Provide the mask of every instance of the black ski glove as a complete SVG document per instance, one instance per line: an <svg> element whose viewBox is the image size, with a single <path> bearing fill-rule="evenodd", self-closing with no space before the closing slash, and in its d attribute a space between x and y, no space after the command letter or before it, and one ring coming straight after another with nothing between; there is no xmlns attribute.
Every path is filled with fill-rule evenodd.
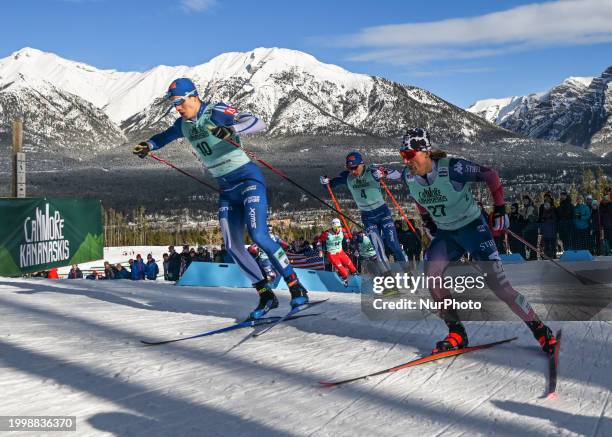
<svg viewBox="0 0 612 437"><path fill-rule="evenodd" d="M133 153L142 159L145 158L150 153L151 149L150 145L146 142L142 142L133 147Z"/></svg>
<svg viewBox="0 0 612 437"><path fill-rule="evenodd" d="M216 137L222 140L224 140L228 139L232 136L233 132L231 129L223 126L216 126L211 128L210 129L211 133Z"/></svg>

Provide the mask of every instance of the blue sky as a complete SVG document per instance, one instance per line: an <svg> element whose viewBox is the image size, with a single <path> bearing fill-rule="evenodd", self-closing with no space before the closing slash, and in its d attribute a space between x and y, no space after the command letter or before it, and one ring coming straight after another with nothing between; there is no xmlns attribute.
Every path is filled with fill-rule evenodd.
<svg viewBox="0 0 612 437"><path fill-rule="evenodd" d="M351 71L382 76L395 81L424 88L461 107L483 98L519 95L545 90L569 76L595 76L612 64L612 0L606 0L495 0L454 0L374 1L314 0L299 2L276 1L168 0L8 0L2 3L3 21L0 30L0 58L26 46L56 53L62 57L87 63L99 68L112 68L123 71L144 71L157 65L198 65L223 52L250 50L257 47L285 47L310 53L322 61L339 65Z"/></svg>

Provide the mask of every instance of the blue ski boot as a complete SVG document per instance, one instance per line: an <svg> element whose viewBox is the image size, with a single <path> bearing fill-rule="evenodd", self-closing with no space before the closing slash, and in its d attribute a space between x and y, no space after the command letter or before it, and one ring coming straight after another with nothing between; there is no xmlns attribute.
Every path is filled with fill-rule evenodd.
<svg viewBox="0 0 612 437"><path fill-rule="evenodd" d="M266 314L271 310L278 307L279 303L275 295L269 287L265 279L253 285L258 293L260 298L258 306L249 314L249 319L257 319L262 317Z"/></svg>
<svg viewBox="0 0 612 437"><path fill-rule="evenodd" d="M309 302L307 291L302 285L299 281L295 273L294 273L284 279L289 288L291 296L290 306L294 308Z"/></svg>

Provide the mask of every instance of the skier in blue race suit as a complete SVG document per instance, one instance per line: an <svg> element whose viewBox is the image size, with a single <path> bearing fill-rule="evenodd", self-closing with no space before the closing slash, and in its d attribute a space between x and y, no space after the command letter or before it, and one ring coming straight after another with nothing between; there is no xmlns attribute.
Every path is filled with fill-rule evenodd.
<svg viewBox="0 0 612 437"><path fill-rule="evenodd" d="M490 289L509 306L511 310L527 324L545 352L552 353L556 340L550 329L541 321L524 297L512 287L505 275L491 231L470 191L471 183L482 182L487 184L494 202L494 229L501 230L508 228L502 184L496 172L488 168L463 159L448 158L444 152L432 149L428 132L420 128L408 130L404 138L400 153L406 166L402 176L411 198L416 203L424 223L433 238L425 254L425 273L427 277L441 277L449 262L458 261L465 252L470 253L474 261L487 261L477 264L486 275L485 280ZM468 345L467 333L455 310L440 310L440 315L449 329L449 335L437 344L433 352L460 348ZM450 292L438 282L430 289L433 299L439 302L452 298Z"/></svg>
<svg viewBox="0 0 612 437"><path fill-rule="evenodd" d="M252 240L267 254L275 269L281 273L289 287L292 307L300 306L308 302L307 290L300 283L283 249L268 235L267 214L268 205L265 179L259 167L253 163L244 151L228 141L240 144L240 135L255 133L265 129L265 124L257 117L249 113L241 113L221 102L215 103L202 101L193 82L187 78L178 78L170 84L166 97L181 116L168 129L135 146L133 153L144 159L151 151L160 149L176 139L187 138L202 162L219 184L219 220L226 248L241 269L251 280L259 295L259 305L250 313L250 318L259 318L278 305L278 301L268 284L256 262L245 249L244 232L245 226Z"/></svg>
<svg viewBox="0 0 612 437"><path fill-rule="evenodd" d="M346 156L346 170L341 172L339 176L330 179L325 176L321 176L320 180L323 185L329 185L333 188L343 185L347 186L360 211L363 225L368 236L376 252L378 260L382 266L383 274L389 274L390 270L389 261L385 252L385 245L390 249L394 256L396 262L407 262L407 258L400 245L392 215L385 201L381 191L381 178L386 177L392 180L397 180L401 177L399 172L377 165L365 165L362 155L354 150Z"/></svg>

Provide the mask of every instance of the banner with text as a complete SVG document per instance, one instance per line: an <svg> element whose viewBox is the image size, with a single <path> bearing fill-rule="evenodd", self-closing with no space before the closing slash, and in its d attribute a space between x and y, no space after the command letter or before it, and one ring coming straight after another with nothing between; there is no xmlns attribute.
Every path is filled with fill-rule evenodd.
<svg viewBox="0 0 612 437"><path fill-rule="evenodd" d="M29 273L72 264L103 259L103 232L100 200L91 199L43 198L13 199L0 199L0 272L0 276L19 276L23 273Z"/></svg>

